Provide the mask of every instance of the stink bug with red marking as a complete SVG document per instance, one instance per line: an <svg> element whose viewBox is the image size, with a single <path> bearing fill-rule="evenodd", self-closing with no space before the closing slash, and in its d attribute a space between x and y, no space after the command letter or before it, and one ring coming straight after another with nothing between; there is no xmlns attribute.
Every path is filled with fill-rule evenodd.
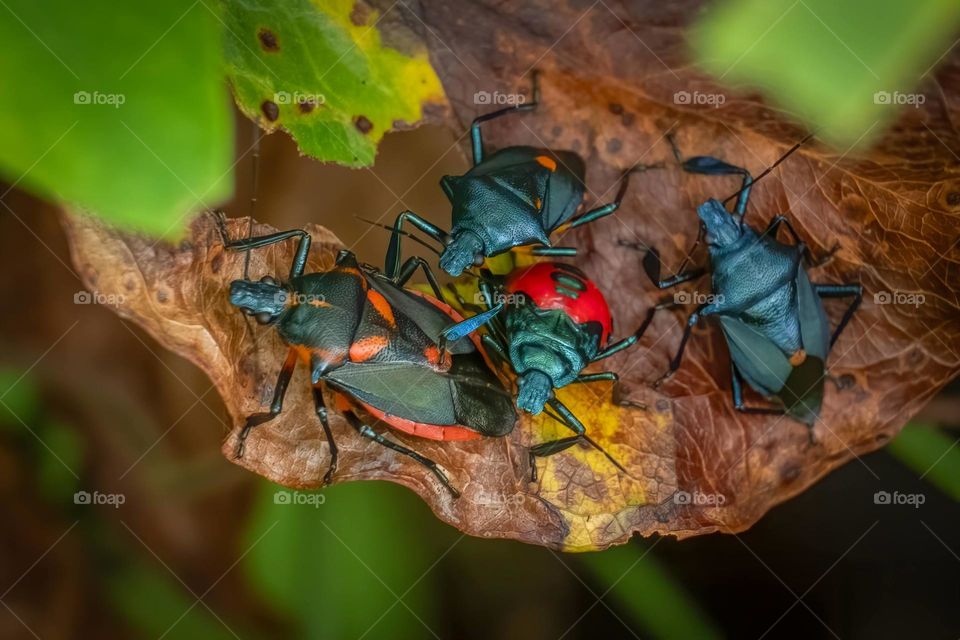
<svg viewBox="0 0 960 640"><path fill-rule="evenodd" d="M362 436L405 455L426 466L456 498L459 493L434 461L376 432L357 415L358 408L391 427L419 437L437 440L460 440L503 436L511 432L517 418L510 395L488 364L478 338L471 335L452 340L440 339L445 330L464 320L440 299L440 290L428 265L420 258L411 258L397 271L386 274L358 262L352 252L340 251L333 270L304 274L311 239L307 231L294 230L230 241L221 225L226 250L247 251L298 237L299 241L289 276L284 283L268 276L259 281L233 280L230 289L230 302L261 324L274 326L289 349L276 383L269 411L249 416L239 437L236 456L242 456L244 443L251 429L275 418L281 411L285 392L298 361L309 367L316 411L329 444L331 463L323 482L330 483L337 466L338 452L328 420L321 384L336 392L338 409ZM422 268L438 299L402 288L418 267Z"/></svg>
<svg viewBox="0 0 960 640"><path fill-rule="evenodd" d="M562 228L569 229L598 220L615 212L623 200L631 173L662 165L638 165L624 173L614 201L575 216L584 196L585 166L583 159L574 151L555 151L527 146L507 146L485 157L480 127L482 123L513 113L534 110L540 101L537 75L534 71L531 101L479 116L472 122L471 133L474 166L463 175L442 177L441 186L452 205L452 227L447 233L410 210L402 212L395 221L387 255L387 264L396 269L401 263L400 245L404 224L409 223L444 246L440 256L440 267L450 275L458 276L471 265L479 266L485 259L518 247L531 246L534 256L576 256L576 247L552 247L549 235Z"/></svg>
<svg viewBox="0 0 960 640"><path fill-rule="evenodd" d="M652 321L657 306L650 309L644 321L634 334L614 342L609 341L613 328L612 317L604 295L584 273L572 265L553 262L540 262L528 267L518 268L499 281L487 273L478 283L485 308L473 325L486 324L488 330L481 338L487 349L517 374L517 407L533 414L538 414L548 408L549 414L574 432L575 436L534 445L530 451L531 476L535 480L537 476L535 458L555 454L579 442L586 442L603 453L619 469L626 472L620 463L589 437L583 424L555 395L555 390L571 384L611 381L616 385L620 378L613 372L582 373L587 366L609 357L635 344ZM459 339L472 327L463 322L444 331L445 339Z"/></svg>

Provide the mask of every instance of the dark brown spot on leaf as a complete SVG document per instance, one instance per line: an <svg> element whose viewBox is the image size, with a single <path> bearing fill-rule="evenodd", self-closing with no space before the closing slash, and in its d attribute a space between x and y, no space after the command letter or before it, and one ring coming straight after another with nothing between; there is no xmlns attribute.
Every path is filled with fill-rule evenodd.
<svg viewBox="0 0 960 640"><path fill-rule="evenodd" d="M272 122L277 120L279 116L279 108L277 104L269 100L265 100L261 105L261 110L263 114L268 120Z"/></svg>
<svg viewBox="0 0 960 640"><path fill-rule="evenodd" d="M367 117L363 115L359 115L354 118L354 122L355 126L359 131L365 135L369 133L373 129L373 124Z"/></svg>
<svg viewBox="0 0 960 640"><path fill-rule="evenodd" d="M275 52L279 51L279 43L276 34L272 31L266 28L261 28L258 32L258 39L263 50L269 52Z"/></svg>
<svg viewBox="0 0 960 640"><path fill-rule="evenodd" d="M620 151L622 147L622 143L620 139L614 138L607 141L606 150L611 153L616 153Z"/></svg>
<svg viewBox="0 0 960 640"><path fill-rule="evenodd" d="M298 102L298 108L301 114L307 114L313 111L316 106L314 102L307 100L302 100Z"/></svg>
<svg viewBox="0 0 960 640"><path fill-rule="evenodd" d="M608 106L609 111L614 115L618 115L622 114L624 110L622 105L618 103L610 103Z"/></svg>

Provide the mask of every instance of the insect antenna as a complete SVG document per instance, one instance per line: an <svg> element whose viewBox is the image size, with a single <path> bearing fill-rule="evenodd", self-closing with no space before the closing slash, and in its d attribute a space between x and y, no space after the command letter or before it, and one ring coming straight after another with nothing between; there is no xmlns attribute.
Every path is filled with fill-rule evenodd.
<svg viewBox="0 0 960 640"><path fill-rule="evenodd" d="M391 232L395 232L399 234L407 237L423 246L438 256L440 255L440 251L419 236L409 232L401 230L396 230L392 227L373 221L367 219L360 216L355 216L355 218L372 226L375 226Z"/></svg>
<svg viewBox="0 0 960 640"><path fill-rule="evenodd" d="M262 134L258 121L253 120L254 140L252 147L252 192L249 209L248 218L248 241L252 236L254 215L257 201L259 176L260 145ZM245 252L244 260L243 279L249 281L249 268L251 256L251 252L248 248Z"/></svg>
<svg viewBox="0 0 960 640"><path fill-rule="evenodd" d="M370 225L386 230L392 233L395 232L407 237L430 250L430 251L439 256L441 255L441 251L431 245L421 237L410 232L395 229L394 227L370 220L360 216L355 216L355 218ZM463 272L474 277L479 280L494 284L490 279L468 268Z"/></svg>
<svg viewBox="0 0 960 640"><path fill-rule="evenodd" d="M810 133L800 141L794 145L777 160L748 184L722 201L724 205L738 196L743 192L751 188L780 164L796 151L805 143L814 137L815 133Z"/></svg>

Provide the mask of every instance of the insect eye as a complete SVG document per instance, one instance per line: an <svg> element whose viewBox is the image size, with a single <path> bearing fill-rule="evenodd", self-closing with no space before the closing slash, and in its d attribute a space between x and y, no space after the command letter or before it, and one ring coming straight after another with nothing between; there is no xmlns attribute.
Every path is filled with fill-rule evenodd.
<svg viewBox="0 0 960 640"><path fill-rule="evenodd" d="M484 261L484 255L481 253L477 253L474 258L473 262L474 266L475 266L479 267L483 265Z"/></svg>
<svg viewBox="0 0 960 640"><path fill-rule="evenodd" d="M270 276L265 276L260 279L260 282L266 284L276 286L278 283L275 278L274 278Z"/></svg>
<svg viewBox="0 0 960 640"><path fill-rule="evenodd" d="M262 312L255 315L255 319L257 323L261 325L265 325L270 323L273 317L271 313L267 312Z"/></svg>

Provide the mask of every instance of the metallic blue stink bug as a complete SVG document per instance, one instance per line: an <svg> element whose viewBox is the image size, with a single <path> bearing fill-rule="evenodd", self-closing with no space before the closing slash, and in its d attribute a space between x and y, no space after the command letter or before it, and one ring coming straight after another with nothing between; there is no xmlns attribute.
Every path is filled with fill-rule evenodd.
<svg viewBox="0 0 960 640"><path fill-rule="evenodd" d="M401 263L400 242L404 224L408 222L444 246L440 258L440 268L456 277L470 266L482 264L483 260L518 247L535 245L531 250L535 256L576 256L576 248L551 246L550 235L562 227L567 230L591 222L616 212L627 189L630 174L660 165L638 165L624 173L614 201L575 216L584 196L585 166L581 157L573 151L555 151L527 146L508 146L485 157L480 127L482 123L513 113L534 110L539 102L537 75L534 71L531 101L477 117L472 123L471 132L474 165L465 175L443 177L440 185L452 204L452 227L448 233L410 211L403 211L395 221L387 255L387 264L396 267Z"/></svg>
<svg viewBox="0 0 960 640"><path fill-rule="evenodd" d="M808 425L813 442L813 425L818 418L823 398L828 353L862 301L862 287L858 284L812 284L805 269L811 265L810 252L786 218L778 214L761 233L744 222L751 186L756 182L748 171L707 155L684 160L674 144L674 153L685 171L709 175L743 175L742 188L723 202L737 198L732 213L717 199L708 200L696 209L702 225L696 243L684 261L685 266L705 234L714 301L698 306L688 319L681 342L667 372L653 384L656 388L679 368L684 350L694 326L705 316L718 316L732 359L732 397L735 408L744 413L785 414ZM658 250L650 248L642 261L648 276L662 289L701 277L708 269L694 268L662 280ZM821 299L850 297L854 298L831 335ZM745 407L741 385L743 380L757 392L778 404L773 407ZM776 238L781 226L785 227L795 244L785 244ZM798 143L756 179L762 178L803 143Z"/></svg>

